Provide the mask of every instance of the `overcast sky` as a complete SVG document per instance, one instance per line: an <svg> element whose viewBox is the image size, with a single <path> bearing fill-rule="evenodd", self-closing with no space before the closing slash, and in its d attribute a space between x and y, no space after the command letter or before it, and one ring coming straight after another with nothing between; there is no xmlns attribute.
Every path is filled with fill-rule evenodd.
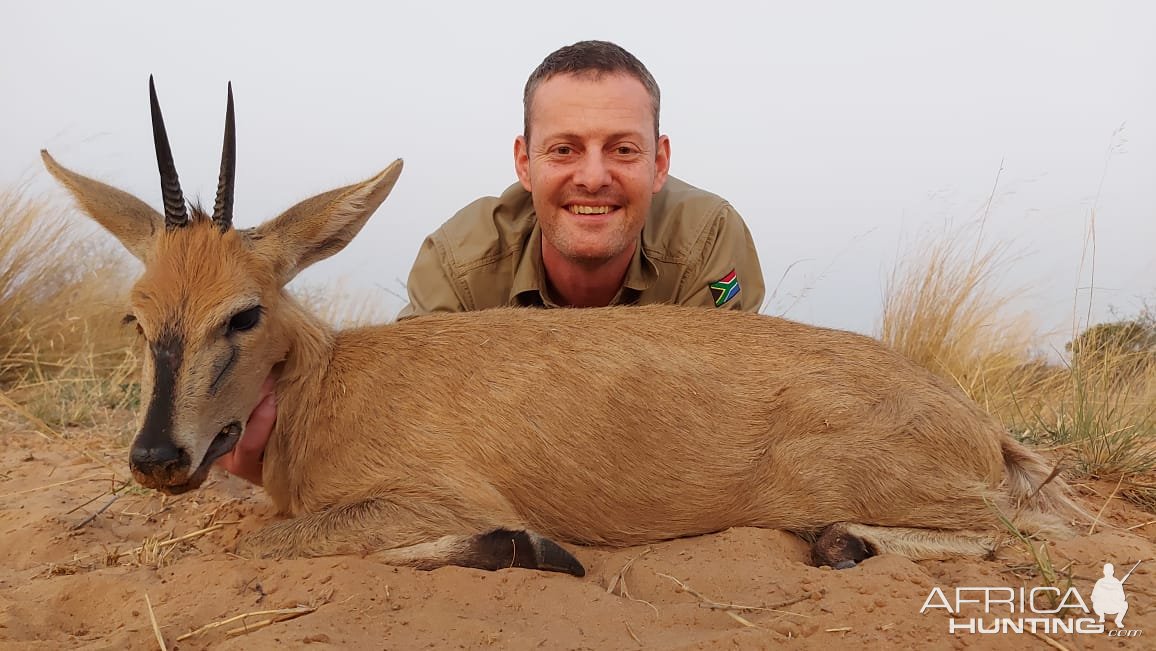
<svg viewBox="0 0 1156 651"><path fill-rule="evenodd" d="M1096 218L1095 313L1103 319L1110 305L1129 314L1156 285L1156 2L769 2L557 3L257 2L6 2L0 56L0 183L26 181L56 192L39 166L38 149L47 148L63 164L161 204L148 115L147 78L154 73L184 191L211 205L218 171L226 82L234 82L238 135L236 222L244 227L265 220L306 196L370 176L399 156L406 168L392 195L348 249L302 275L310 285L338 280L373 290L390 316L402 306L403 282L421 240L468 201L500 192L514 180L511 143L521 128L521 90L528 74L548 52L577 40L597 38L619 42L648 65L663 90L662 131L672 138L672 174L730 199L751 226L773 298L766 311L809 322L871 333L877 325L887 275L915 239L981 215L999 175L984 233L1022 254L1008 269L1016 284L1032 287L1018 307L1036 315L1041 328L1069 328L1077 295L1086 300L1090 269L1080 261L1092 213Z"/></svg>

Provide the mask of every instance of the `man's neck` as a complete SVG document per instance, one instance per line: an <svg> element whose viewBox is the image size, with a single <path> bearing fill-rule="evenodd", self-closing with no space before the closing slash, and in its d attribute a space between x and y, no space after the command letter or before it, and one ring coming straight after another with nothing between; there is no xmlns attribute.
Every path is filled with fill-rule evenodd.
<svg viewBox="0 0 1156 651"><path fill-rule="evenodd" d="M609 260L586 263L568 259L543 238L542 257L551 296L560 306L573 307L601 307L609 305L621 289L634 254L637 243L629 247L617 256Z"/></svg>

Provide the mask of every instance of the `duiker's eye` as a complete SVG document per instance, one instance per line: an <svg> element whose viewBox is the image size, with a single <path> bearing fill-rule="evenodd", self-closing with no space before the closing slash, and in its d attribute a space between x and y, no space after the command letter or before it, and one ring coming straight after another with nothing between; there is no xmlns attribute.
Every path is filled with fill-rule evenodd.
<svg viewBox="0 0 1156 651"><path fill-rule="evenodd" d="M255 307L244 310L236 314L229 320L228 329L231 332L238 332L250 330L259 323L262 311L262 306L255 306Z"/></svg>
<svg viewBox="0 0 1156 651"><path fill-rule="evenodd" d="M135 325L137 332L143 336L143 329L139 323L134 315L130 313L125 315L122 320L122 324L127 326L130 325Z"/></svg>

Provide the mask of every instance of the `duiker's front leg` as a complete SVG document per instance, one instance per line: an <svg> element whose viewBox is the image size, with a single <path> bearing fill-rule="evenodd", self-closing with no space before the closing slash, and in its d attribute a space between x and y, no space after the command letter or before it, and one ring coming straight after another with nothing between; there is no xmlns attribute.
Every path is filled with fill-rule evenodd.
<svg viewBox="0 0 1156 651"><path fill-rule="evenodd" d="M362 501L339 505L325 511L278 522L244 537L238 543L237 553L243 556L280 558L345 554L373 554L387 563L429 569L450 565L493 570L510 567L546 570L584 576L584 568L572 555L556 543L531 531L505 527L498 523L463 520L442 509L435 509L428 513L409 507L402 507L386 499L368 499Z"/></svg>

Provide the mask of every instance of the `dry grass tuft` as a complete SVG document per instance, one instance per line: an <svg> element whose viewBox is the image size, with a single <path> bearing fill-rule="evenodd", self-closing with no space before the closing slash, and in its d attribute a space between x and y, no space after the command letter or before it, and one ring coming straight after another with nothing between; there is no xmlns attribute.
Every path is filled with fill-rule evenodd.
<svg viewBox="0 0 1156 651"><path fill-rule="evenodd" d="M1121 495L1129 501L1145 509L1150 512L1156 513L1156 481L1135 481L1127 482L1127 487L1121 491Z"/></svg>
<svg viewBox="0 0 1156 651"><path fill-rule="evenodd" d="M222 522L189 533L175 538L169 533L156 534L145 539L142 545L124 554L132 556L137 565L158 569L165 566L177 546L221 529L227 524Z"/></svg>
<svg viewBox="0 0 1156 651"><path fill-rule="evenodd" d="M1103 336L1106 331L1099 325L1086 330L1073 340L1076 345L1069 345L1070 359L1044 408L1032 415L1045 443L1070 448L1076 452L1077 469L1085 475L1109 479L1147 474L1156 470L1156 362L1156 344L1140 351L1111 337ZM1144 319L1137 319L1136 325L1145 324ZM1154 333L1156 327L1143 325Z"/></svg>
<svg viewBox="0 0 1156 651"><path fill-rule="evenodd" d="M1024 440L1051 448L1071 460L1071 469L1081 476L1123 481L1122 496L1150 509L1156 501L1149 475L1156 471L1156 320L1147 312L1127 321L1092 326L1074 334L1063 363L1048 362L1032 352L1040 337L1025 319L1007 311L1018 291L999 287L997 281L1008 262L1004 247L987 245L964 229L937 240L921 243L916 254L904 256L890 277L879 339L932 371L953 382Z"/></svg>
<svg viewBox="0 0 1156 651"><path fill-rule="evenodd" d="M92 229L67 210L56 207L45 199L31 197L21 188L0 191L0 389L27 406L32 413L58 428L79 424L93 424L101 411L136 407L137 393L135 374L138 366L132 334L120 324L129 277L129 262L106 239L85 237Z"/></svg>
<svg viewBox="0 0 1156 651"><path fill-rule="evenodd" d="M953 232L917 243L912 254L901 255L888 280L878 338L917 363L954 382L990 412L1000 414L1016 408L1016 396L1024 396L1026 388L1052 379L1051 370L1028 353L1039 336L1026 317L1009 315L1009 307L1020 291L1000 288L997 282L1012 261L1005 247L981 244L966 226Z"/></svg>

